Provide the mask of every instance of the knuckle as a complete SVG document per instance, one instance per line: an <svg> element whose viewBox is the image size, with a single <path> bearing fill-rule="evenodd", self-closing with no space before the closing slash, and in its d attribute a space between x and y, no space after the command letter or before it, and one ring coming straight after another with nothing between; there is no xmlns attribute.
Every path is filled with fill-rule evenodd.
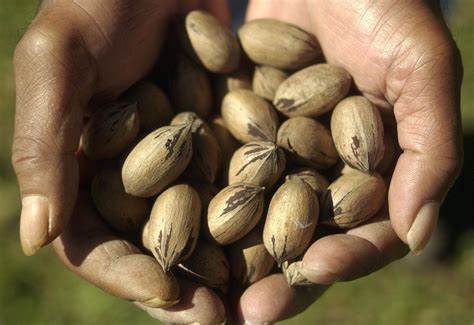
<svg viewBox="0 0 474 325"><path fill-rule="evenodd" d="M49 146L45 143L40 140L32 138L27 136L23 137L17 136L14 140L12 148L11 162L16 174L22 173L21 172L26 169L31 169L38 165L42 164L46 160L48 156L46 153Z"/></svg>
<svg viewBox="0 0 474 325"><path fill-rule="evenodd" d="M44 25L37 26L31 26L16 46L14 54L14 58L15 64L24 59L34 59L39 57L45 54L51 53L55 53L58 47L59 43L59 37L58 33L53 29L49 28Z"/></svg>

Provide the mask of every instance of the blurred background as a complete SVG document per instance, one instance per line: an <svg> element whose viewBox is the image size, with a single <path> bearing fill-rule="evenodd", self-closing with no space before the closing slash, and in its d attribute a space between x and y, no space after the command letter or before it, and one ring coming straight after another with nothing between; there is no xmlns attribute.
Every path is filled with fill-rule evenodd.
<svg viewBox="0 0 474 325"><path fill-rule="evenodd" d="M465 152L465 163L462 173L443 206L441 220L434 237L424 255L417 258L409 256L370 276L353 282L336 284L315 304L304 313L281 324L474 324L474 89L474 0L460 0L447 11L448 23L462 53L465 71L462 98L462 112ZM1 0L0 7L0 325L39 324L100 324L109 322L116 324L153 324L157 323L129 303L113 298L71 274L59 264L50 248L42 249L35 257L26 258L22 254L18 236L20 204L18 189L10 163L10 150L14 116L14 90L12 58L15 45L34 16L40 1L22 0Z"/></svg>

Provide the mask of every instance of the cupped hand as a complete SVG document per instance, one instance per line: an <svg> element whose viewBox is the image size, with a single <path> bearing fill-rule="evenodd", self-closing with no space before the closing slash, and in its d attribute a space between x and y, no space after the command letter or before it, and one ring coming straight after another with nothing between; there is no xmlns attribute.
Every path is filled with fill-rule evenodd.
<svg viewBox="0 0 474 325"><path fill-rule="evenodd" d="M319 41L328 62L343 67L353 76L355 85L359 91L377 105L385 116L394 116L400 146L403 151L397 162L390 184L388 198L388 213L384 212L372 221L341 234L326 236L316 241L308 250L303 259L303 275L318 285L311 289L294 289L287 286L282 275L273 275L249 287L241 296L238 310L240 319L255 324L282 320L302 311L317 299L327 286L337 281L351 280L368 274L407 254L406 243L414 254L419 254L426 245L436 225L440 206L459 172L463 158L459 100L462 75L462 65L457 47L440 17L435 1L378 1L360 0L354 1L284 0L266 1L254 0L248 5L247 20L270 17L293 23L314 34Z"/></svg>
<svg viewBox="0 0 474 325"><path fill-rule="evenodd" d="M22 200L20 235L23 249L26 255L31 255L61 234L53 246L61 260L74 272L102 289L122 298L142 304L152 314L167 322L182 323L197 321L204 323L222 322L225 316L224 307L218 296L209 289L183 281L181 302L167 310L153 311L153 300L159 290L152 276L145 276L124 270L121 263L127 256L138 254L146 267L156 268L154 259L147 259L131 244L114 236L98 219L89 201L82 197L78 200L79 179L81 175L78 150L85 112L97 102L112 100L147 74L157 60L166 32L166 28L173 15L197 8L205 9L228 24L229 16L226 3L219 0L157 1L153 0L113 1L78 0L74 1L56 0L44 0L38 14L17 46L14 60L17 98L12 162L19 182Z"/></svg>

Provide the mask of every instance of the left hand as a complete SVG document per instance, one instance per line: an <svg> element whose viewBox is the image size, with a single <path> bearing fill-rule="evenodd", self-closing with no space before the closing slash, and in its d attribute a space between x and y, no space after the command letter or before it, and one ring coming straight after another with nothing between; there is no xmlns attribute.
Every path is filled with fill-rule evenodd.
<svg viewBox="0 0 474 325"><path fill-rule="evenodd" d="M247 20L268 17L283 20L294 24L314 34L320 43L328 63L344 67L353 77L356 86L362 93L382 110L395 115L400 146L403 152L397 162L389 190L389 214L384 211L371 221L346 232L321 238L309 248L303 259L303 274L311 281L321 285L308 290L289 288L283 275L272 275L249 287L240 298L238 312L241 320L254 324L277 321L291 317L307 308L324 292L326 286L338 281L352 280L370 274L407 253L406 243L414 254L420 253L426 245L436 225L440 205L459 172L462 162L462 144L459 102L462 68L458 50L432 1L376 1L362 0L332 1L318 0L266 1L252 0L248 7Z"/></svg>

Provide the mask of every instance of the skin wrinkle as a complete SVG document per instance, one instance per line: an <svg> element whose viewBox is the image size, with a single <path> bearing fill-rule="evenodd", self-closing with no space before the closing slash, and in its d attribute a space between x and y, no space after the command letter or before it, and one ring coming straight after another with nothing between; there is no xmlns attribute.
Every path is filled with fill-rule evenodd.
<svg viewBox="0 0 474 325"><path fill-rule="evenodd" d="M35 138L27 136L19 136L14 139L20 143L24 142L27 144L18 144L18 148L13 149L12 161L14 165L19 164L23 162L34 163L41 163L45 162L50 161L50 155L51 153L49 144L42 140L41 137ZM37 154L32 154L30 148L32 142L36 144L35 148L41 149L45 148L48 150L41 150L41 153ZM58 160L62 160L66 156L73 155L75 152L55 152L55 154L60 156ZM22 155L22 153L27 154L31 155Z"/></svg>
<svg viewBox="0 0 474 325"><path fill-rule="evenodd" d="M108 48L113 48L113 44L108 36L105 32L104 30L99 24L93 17L90 12L85 9L85 7L80 4L78 0L73 0L72 3L73 5L84 13L94 25L102 37L102 38L105 43L105 48L103 45L102 47L103 51Z"/></svg>
<svg viewBox="0 0 474 325"><path fill-rule="evenodd" d="M127 26L129 26L129 29L133 31L134 30L139 27L139 24L134 23L143 20L147 20L151 18L152 18L159 13L161 8L157 5L154 10L145 10L147 9L138 10L127 18Z"/></svg>
<svg viewBox="0 0 474 325"><path fill-rule="evenodd" d="M406 78L406 82L399 93L403 93L404 98L411 99L416 99L423 98L422 94L426 91L429 86L433 86L433 80L432 76L436 74L440 74L437 70L444 66L443 64L446 59L445 54L440 52L438 55L430 55L427 57L425 53L422 53L413 64L413 67L410 74ZM424 86L420 89L417 87L410 87L411 91L403 91L407 88L407 84L411 86L416 83L420 83ZM404 114L402 112L398 112L399 119L403 121L403 115L409 115L412 112L407 112ZM445 43L441 43L434 47L433 47L432 53L439 47L443 47ZM421 79L418 75L424 75ZM411 80L412 76L415 80Z"/></svg>
<svg viewBox="0 0 474 325"><path fill-rule="evenodd" d="M60 48L60 38L56 37L53 42L49 37L54 34L47 34L42 30L35 29L35 34L25 41L34 44L43 43L40 47L36 46L36 50L39 54L29 51L28 56L32 56L33 60L22 60L33 67L28 74L37 76L32 78L30 84L23 85L19 88L25 91L18 93L18 98L25 98L26 94L37 93L37 95L30 98L27 102L20 100L22 107L41 107L43 110L45 106L54 107L62 107L66 108L59 111L63 113L59 118L54 116L44 120L46 125L53 123L52 134L49 138L58 141L62 139L61 137L56 137L54 133L75 134L78 140L81 130L81 123L76 123L72 122L66 117L70 115L69 107L74 107L73 103L76 99L76 95L70 96L66 95L61 97L66 99L67 103L55 103L58 97L54 95L55 89L62 89L64 82L63 75L67 75L67 71L72 71L76 61L71 65L60 59L55 53L55 49ZM80 88L77 84L78 78L71 77L68 83L72 89L65 89L65 93L78 93ZM45 69L50 69L52 65L56 69L50 73L48 78L43 80L45 74L40 70ZM52 93L53 96L50 97L51 103L45 105L40 103L46 98L44 93ZM37 87L42 87L46 89L41 92L36 92ZM77 149L77 144L68 150L72 152ZM70 117L79 121L81 117L72 115L74 116ZM44 62L41 66L34 65L35 62ZM31 115L31 111L20 110L26 114ZM40 114L32 114L37 118L43 116ZM69 124L78 124L78 126L68 127ZM62 143L55 147L66 146ZM39 103L33 102L28 102L38 100ZM22 118L22 113L17 117ZM72 129L74 132L67 132ZM20 54L16 54L17 59ZM33 68L35 72L31 74ZM51 56L54 62L51 62ZM75 69L80 71L82 69ZM45 56L46 60L42 57ZM45 134L44 136L49 137Z"/></svg>
<svg viewBox="0 0 474 325"><path fill-rule="evenodd" d="M25 124L18 123L18 128L14 138L18 138L21 133L24 141L28 135L33 140L37 138L43 138L48 139L48 141L39 139L35 142L39 145L43 145L54 153L73 153L76 149L78 145L66 146L66 144L70 139L65 139L66 143L60 143L63 139L56 139L58 134L68 134L73 136L76 135L79 140L80 128L76 125L69 125L71 121L67 116L61 119L58 119L54 116L48 116L43 117L42 112L28 111L18 112L17 120L25 117L24 115L28 114L28 116L34 115L33 123ZM27 102L23 101L23 107L43 107L47 106L51 107L56 106L51 104L42 104L38 96L34 102ZM45 125L49 126L49 129L32 129L31 124L36 125ZM65 107L72 106L73 97L69 97L66 103L59 104ZM78 120L78 114L74 112L71 117L73 121ZM17 142L14 146L14 152L17 148ZM66 132L71 130L75 132ZM40 103L36 102L38 99Z"/></svg>
<svg viewBox="0 0 474 325"><path fill-rule="evenodd" d="M393 8L397 7L397 1L393 1L389 7L384 9L382 14L376 15L377 16L376 20L370 19L373 14L370 4L365 11L361 16L358 23L356 25L356 29L359 31L364 29L363 27L367 25L367 20L373 22L373 23L369 25L373 25L371 29L364 37L368 37L372 39L377 39L377 37L382 30L387 28L387 25L390 25L392 18L398 14L397 12L393 12ZM370 46L369 44L368 50L370 50ZM372 4L376 4L373 1ZM366 17L367 14L370 17ZM362 57L366 57L363 54Z"/></svg>
<svg viewBox="0 0 474 325"><path fill-rule="evenodd" d="M442 144L451 142L455 144L458 136L452 132L444 132L445 124L451 125L453 129L456 124L456 116L447 116L441 112L432 111L431 105L427 104L420 104L416 112L411 112L401 117L397 113L398 127L400 136L399 141L402 148L411 150L423 154L428 154L432 157L437 157L441 151L432 149L439 149ZM424 85L420 94L411 96L401 99L398 103L398 108L402 108L403 106L412 104L412 99L420 100L426 97L421 94L426 91L428 86ZM459 156L459 152L456 145L445 147L440 153L454 158ZM433 134L438 134L443 137L434 137ZM432 97L427 94L427 98Z"/></svg>
<svg viewBox="0 0 474 325"><path fill-rule="evenodd" d="M14 145L12 151L12 162L16 162L21 161L21 158L15 157L23 151L37 152L47 157L52 155L70 155L74 154L77 148L81 131L80 127L71 122L69 118L65 118L60 120L52 119L42 122L40 118L36 118L34 124L42 123L42 125L50 125L50 129L47 131L33 130L27 125L17 130L14 139ZM58 137L57 134L68 134L70 138ZM76 138L77 138L77 144L70 140ZM23 134L20 139L18 134ZM64 106L70 106L67 102ZM35 143L37 146L30 147ZM43 138L49 140L41 140ZM36 147L41 145L41 148Z"/></svg>
<svg viewBox="0 0 474 325"><path fill-rule="evenodd" d="M28 82L25 83L25 78L20 79L19 87L17 94L17 98L21 98L28 97L24 94L29 94L39 86L44 83L48 83L49 79L41 80L43 71L39 71L44 67L49 68L48 59L46 62L42 61L42 57L45 51L49 53L55 52L51 49L45 49L38 51L40 44L45 44L38 38L34 36L33 40L23 41L17 49L15 57L16 69L19 70L17 74L22 74L21 71L28 71L29 75L40 75L40 77L31 77L27 78ZM46 42L50 42L44 32L38 32L46 37ZM54 78L52 75L48 78ZM27 45L23 44L27 41ZM62 66L66 66L63 62Z"/></svg>
<svg viewBox="0 0 474 325"><path fill-rule="evenodd" d="M386 71L385 76L381 81L383 84L378 87L379 91L381 89L385 90L378 95L386 99L391 105L394 105L402 93L409 76L412 72L412 68L403 68L409 71L409 75L405 76L403 73L401 78L405 83L401 86L399 91L391 96L386 92L388 81L392 68L399 69L400 65L395 63L399 60L396 59L400 57L400 53L406 53L405 60L410 61L412 59L408 57L416 47L410 44L410 40L414 34L416 34L418 28L423 28L421 27L415 27L403 35L395 38L400 39L399 43L394 46L388 46L391 48L390 53L391 58L383 69ZM387 45L393 42L394 37L397 32L399 33L403 32L404 25L402 23L399 28L390 35L384 38L384 42L376 48L387 48ZM415 26L424 26L424 20L419 23L415 24ZM378 34L371 36L375 40L379 38ZM373 56L370 55L366 55L369 59ZM387 59L383 57L383 61L387 61ZM416 67L416 62L412 64ZM422 53L419 59L421 61ZM377 49L375 52L378 53Z"/></svg>
<svg viewBox="0 0 474 325"><path fill-rule="evenodd" d="M405 86L408 79L404 71L407 70L411 73L411 68L402 68L403 73L399 73L400 69L400 65L398 62L408 61L411 59L409 57L412 53L413 48L412 44L406 45L408 41L415 32L416 28L412 29L412 30L402 37L397 37L401 40L393 47L391 52L393 57L385 68L386 72L385 77L383 81L383 86L378 87L381 91L381 92L387 101L393 106L399 97L402 92L402 90ZM400 91L396 91L393 88L393 80L389 82L390 76L392 73L396 73L397 75L401 75L399 79L405 82L399 87ZM400 33L400 31L404 25L402 23L399 28L391 35L385 40L388 42L393 42L393 38L396 33ZM388 91L388 85L392 85L392 92L391 95ZM419 25L424 24L422 21ZM383 46L387 45L385 42ZM412 65L416 65L416 61L415 63Z"/></svg>

